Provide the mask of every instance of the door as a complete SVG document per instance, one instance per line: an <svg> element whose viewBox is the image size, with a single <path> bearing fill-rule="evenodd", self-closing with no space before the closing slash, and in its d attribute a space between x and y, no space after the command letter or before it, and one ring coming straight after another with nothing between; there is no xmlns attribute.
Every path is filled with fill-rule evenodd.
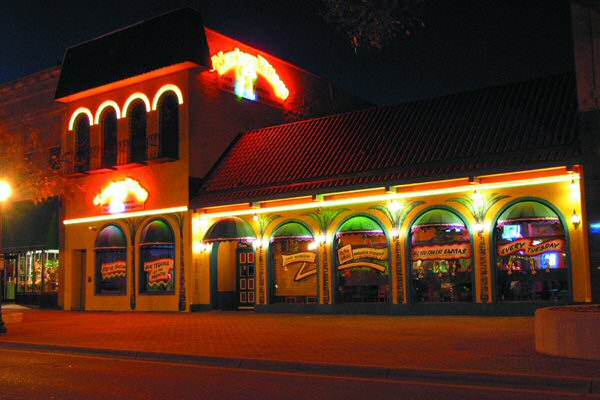
<svg viewBox="0 0 600 400"><path fill-rule="evenodd" d="M85 301L86 279L86 250L74 250L72 254L72 297L71 310L85 310Z"/></svg>
<svg viewBox="0 0 600 400"><path fill-rule="evenodd" d="M237 248L237 259L238 303L238 309L253 309L255 302L255 255L253 250L250 246L246 248Z"/></svg>

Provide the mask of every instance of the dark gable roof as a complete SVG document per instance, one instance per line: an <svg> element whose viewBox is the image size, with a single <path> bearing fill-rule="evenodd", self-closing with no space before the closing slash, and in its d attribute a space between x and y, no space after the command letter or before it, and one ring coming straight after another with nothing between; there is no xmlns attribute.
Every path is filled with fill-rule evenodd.
<svg viewBox="0 0 600 400"><path fill-rule="evenodd" d="M577 124L577 104L574 75L562 75L517 83L389 107L377 108L260 129L241 134L210 172L192 204L196 207L270 199L413 182L548 166L576 162L580 154Z"/></svg>
<svg viewBox="0 0 600 400"><path fill-rule="evenodd" d="M183 8L108 34L68 49L65 55L55 97L57 99L114 82L187 61L210 68L209 51L200 12L190 8Z"/></svg>

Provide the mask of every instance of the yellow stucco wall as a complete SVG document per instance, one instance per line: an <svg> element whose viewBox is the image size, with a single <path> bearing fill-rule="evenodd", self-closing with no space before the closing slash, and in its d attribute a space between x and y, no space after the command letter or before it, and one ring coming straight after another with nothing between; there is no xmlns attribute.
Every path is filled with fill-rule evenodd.
<svg viewBox="0 0 600 400"><path fill-rule="evenodd" d="M488 195L495 193L508 197L495 204L488 212L485 219L483 237L486 247L486 263L487 285L489 289L489 301L492 301L494 286L492 270L492 250L490 246L492 224L506 206L521 200L539 200L557 210L565 222L564 230L568 238L568 248L570 256L573 300L579 302L590 301L591 291L589 277L589 268L584 230L581 226L576 229L570 221L570 217L574 210L580 216L582 212L579 189L573 191L568 181L554 183L545 183L526 186L509 187L482 192ZM440 206L454 211L465 219L472 229L476 221L466 208L460 204L446 201L451 198L472 195L472 191L460 193L434 195L409 199L409 201L419 200L425 203L413 209L407 216L402 225L399 239L390 238L391 266L396 265L396 252L394 247L397 243L400 247L404 288L402 296L406 300L408 296L406 292L407 232L415 218L427 209ZM349 209L336 218L326 234L331 236L336 232L342 222L354 214L369 215L382 224L389 234L392 229L391 223L384 214L377 210L369 209L374 204L386 205L386 202L345 205L339 207ZM325 288L329 291L331 300L333 277L333 265L331 243L329 242L319 250L320 290L322 303ZM300 220L310 227L316 233L320 230L313 220L304 214L314 209L292 210L274 213L280 216L265 230L265 237L269 238L276 227L287 220ZM481 302L481 282L482 276L478 254L479 236L472 233L473 257L475 272L476 301ZM265 299L269 298L268 290L270 277L266 262L265 250L261 250L264 256L255 258L262 260L262 264L257 266L257 278L259 269L265 270L264 279L261 283L266 294ZM198 223L192 235L195 241L200 242L208 226L219 221L209 219L202 229ZM397 273L392 266L391 274L393 302L398 303ZM323 287L323 257L326 253L329 271L328 288ZM258 224L250 214L239 217L246 220L254 229L255 233L259 232ZM206 253L200 257L203 264L209 263L210 257ZM207 300L206 296L202 296L203 301ZM209 268L201 264L202 269ZM198 214L193 218L201 218Z"/></svg>

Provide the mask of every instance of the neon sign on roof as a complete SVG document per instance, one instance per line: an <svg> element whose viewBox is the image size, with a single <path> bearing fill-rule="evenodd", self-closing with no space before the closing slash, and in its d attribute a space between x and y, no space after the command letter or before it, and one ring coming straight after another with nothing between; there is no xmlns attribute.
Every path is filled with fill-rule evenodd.
<svg viewBox="0 0 600 400"><path fill-rule="evenodd" d="M279 76L274 68L266 59L259 55L255 56L241 51L237 47L235 50L225 53L221 51L211 57L214 72L215 70L219 75L223 75L235 67L236 79L235 92L238 96L252 100L256 100L256 95L254 91L254 83L259 75L264 76L273 88L276 96L282 100L286 100L289 95L289 90Z"/></svg>
<svg viewBox="0 0 600 400"><path fill-rule="evenodd" d="M141 209L149 194L137 181L130 178L127 178L121 181L112 182L93 199L93 204L97 206L103 206L103 212L112 213L119 213ZM105 210L104 206L107 206Z"/></svg>

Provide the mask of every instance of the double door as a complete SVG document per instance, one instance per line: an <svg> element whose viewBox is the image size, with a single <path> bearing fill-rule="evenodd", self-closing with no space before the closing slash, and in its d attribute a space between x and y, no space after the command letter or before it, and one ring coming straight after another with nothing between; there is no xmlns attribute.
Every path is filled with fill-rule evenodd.
<svg viewBox="0 0 600 400"><path fill-rule="evenodd" d="M238 303L238 309L250 309L254 308L255 302L255 284L256 280L255 275L256 271L255 264L255 255L252 248L238 248L237 253L237 281Z"/></svg>

